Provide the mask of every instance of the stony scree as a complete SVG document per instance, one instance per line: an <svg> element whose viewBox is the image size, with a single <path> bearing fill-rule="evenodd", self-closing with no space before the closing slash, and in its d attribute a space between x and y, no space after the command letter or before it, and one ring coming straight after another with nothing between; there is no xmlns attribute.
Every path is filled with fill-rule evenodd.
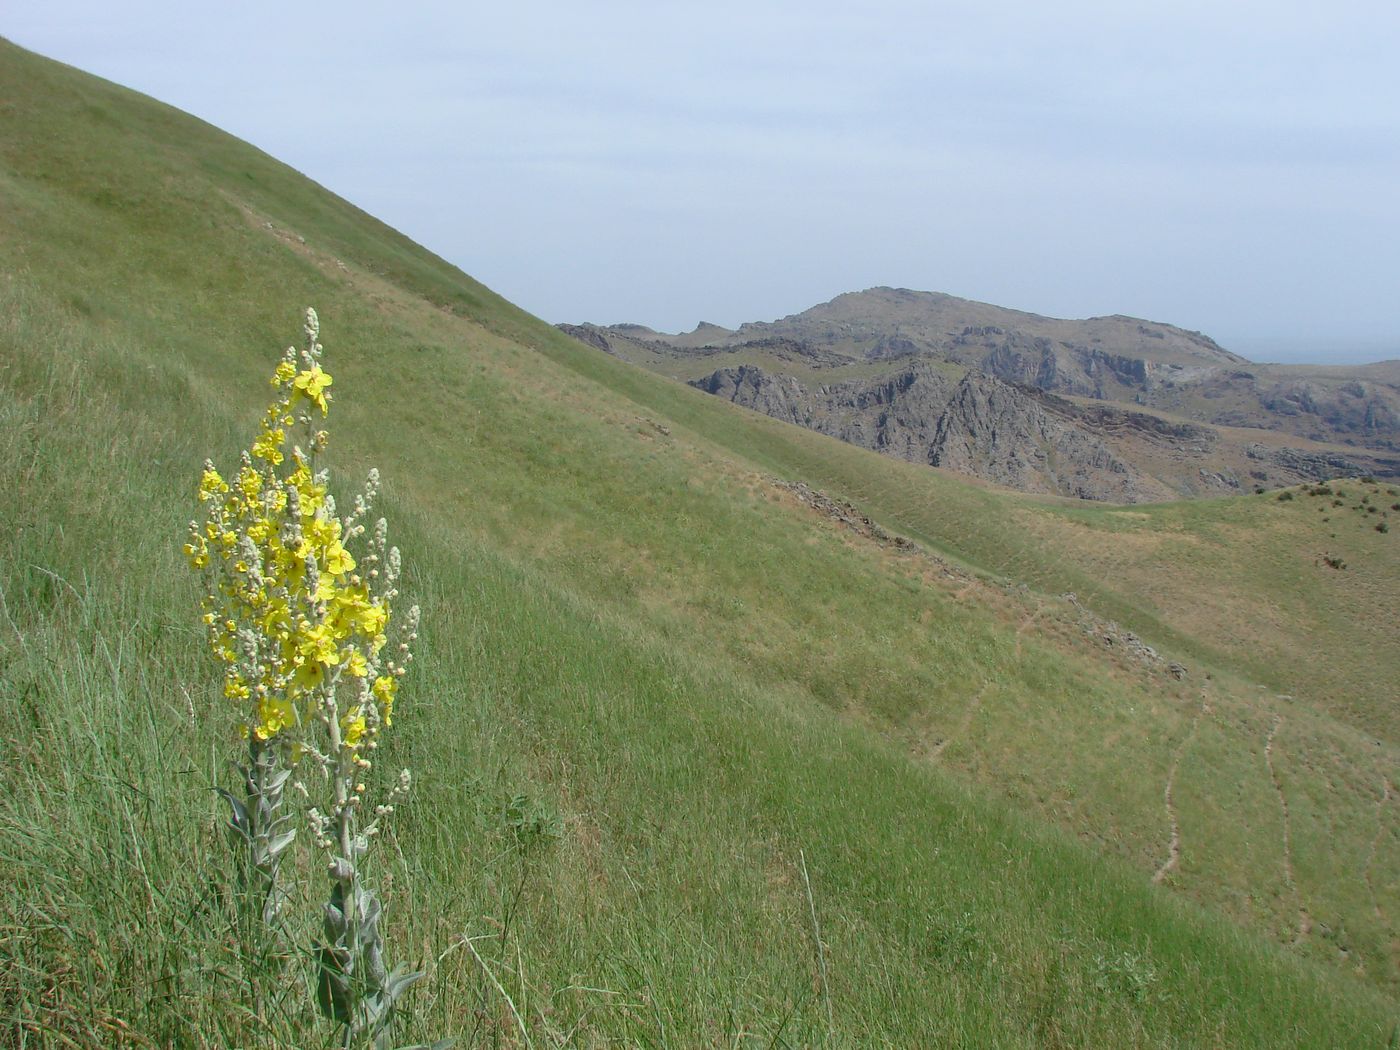
<svg viewBox="0 0 1400 1050"><path fill-rule="evenodd" d="M794 494L799 501L825 515L846 528L880 544L903 552L918 554L939 565L947 575L965 579L965 575L959 572L946 562L929 553L908 538L891 533L862 513L851 503L835 499L803 482L791 482L777 478L768 478L769 484Z"/></svg>

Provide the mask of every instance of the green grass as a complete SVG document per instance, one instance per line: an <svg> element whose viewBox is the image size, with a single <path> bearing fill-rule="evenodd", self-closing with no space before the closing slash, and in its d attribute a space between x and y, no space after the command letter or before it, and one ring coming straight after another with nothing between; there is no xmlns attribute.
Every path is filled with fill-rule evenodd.
<svg viewBox="0 0 1400 1050"><path fill-rule="evenodd" d="M754 416L579 346L265 156L167 108L7 47L0 56L5 276L0 292L0 521L0 781L0 1007L15 1041L113 1045L122 1030L156 1045L315 1045L303 1026L305 988L252 1010L219 888L225 856L212 786L226 778L231 713L221 710L194 616L196 587L177 554L200 460L230 461L263 406L266 373L307 301L321 311L335 389L332 461L344 486L377 463L427 627L385 765L410 764L421 785L380 858L399 952L440 963L415 995L418 1033L517 1046L516 1022L463 933L518 1007L535 1045L1383 1045L1392 1021L1400 841L1382 783L1394 746L1365 736L1385 705L1342 709L1300 687L1291 706L1259 690L1247 643L1214 636L1175 595L1149 604L1131 573L1153 572L1152 530L1232 539L1231 517L1285 535L1322 515L1300 505L1243 501L1166 509L1145 520L1018 498L890 461ZM873 516L993 578L1030 582L1029 593L943 574L932 561L883 551L804 510L766 479L794 476L859 500ZM1186 685L1105 655L1055 595L1067 589L1197 663ZM1184 850L1169 893L1148 886L1167 849L1163 785L1178 755L1176 802ZM1394 593L1389 547L1356 547L1380 597ZM805 857L821 931L833 1022L829 1029L800 857ZM1334 659L1348 659L1342 591L1307 596L1337 611ZM1104 571L1108 533L1139 543L1120 575ZM1292 880L1283 884L1278 779L1288 803ZM1214 671L1210 718L1195 718L1206 669ZM1318 930L1289 946L1302 903ZM1259 593L1283 595L1284 562ZM1278 713L1271 774L1262 750ZM1208 596L1218 564L1192 576Z"/></svg>

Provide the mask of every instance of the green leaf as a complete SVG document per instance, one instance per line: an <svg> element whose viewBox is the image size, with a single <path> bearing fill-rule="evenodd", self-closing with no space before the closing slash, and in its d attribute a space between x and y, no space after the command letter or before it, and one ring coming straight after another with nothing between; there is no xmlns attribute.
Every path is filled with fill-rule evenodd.
<svg viewBox="0 0 1400 1050"><path fill-rule="evenodd" d="M268 845L268 852L274 856L284 850L296 838L296 828L291 828L271 840Z"/></svg>

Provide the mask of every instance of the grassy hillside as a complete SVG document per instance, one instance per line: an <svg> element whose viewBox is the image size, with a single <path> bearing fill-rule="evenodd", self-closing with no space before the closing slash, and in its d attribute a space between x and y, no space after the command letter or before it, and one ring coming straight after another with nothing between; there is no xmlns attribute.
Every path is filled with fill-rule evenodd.
<svg viewBox="0 0 1400 1050"><path fill-rule="evenodd" d="M306 302L321 310L335 387L333 466L346 484L376 463L427 628L389 757L415 769L420 786L383 857L394 943L434 969L416 996L418 1032L510 1045L522 1042L506 991L535 1045L1384 1045L1395 1019L1400 838L1394 802L1395 698L1352 686L1396 681L1395 634L1358 635L1357 594L1393 616L1396 537L1313 509L1314 497L1116 511L1030 501L896 463L724 405L578 345L277 162L170 108L4 45L0 53L0 473L0 699L0 1001L10 1041L35 1045L297 1045L303 987L259 1021L248 1012L213 886L226 856L212 784L225 780L230 726L195 627L196 588L177 553L201 459L232 460L264 405L266 374ZM774 475L831 490L948 561L871 542L796 501ZM1067 592L1191 665L1188 680L1108 651ZM1315 543L1332 530L1348 565L1294 593ZM1297 651L1314 615L1326 628L1322 659ZM1164 556L1169 541L1192 545L1190 562Z"/></svg>

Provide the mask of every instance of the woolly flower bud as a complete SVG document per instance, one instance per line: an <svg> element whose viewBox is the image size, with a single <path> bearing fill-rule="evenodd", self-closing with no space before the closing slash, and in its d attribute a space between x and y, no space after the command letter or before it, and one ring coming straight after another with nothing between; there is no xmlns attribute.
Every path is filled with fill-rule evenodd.
<svg viewBox="0 0 1400 1050"><path fill-rule="evenodd" d="M247 567L246 575L249 586L255 589L260 588L263 582L261 554L255 542L248 535L244 534L239 542L239 555Z"/></svg>
<svg viewBox="0 0 1400 1050"><path fill-rule="evenodd" d="M307 593L315 595L319 587L320 573L314 553L309 553L305 560L305 576Z"/></svg>
<svg viewBox="0 0 1400 1050"><path fill-rule="evenodd" d="M254 630L247 628L237 629L237 638L242 655L251 663L256 662L261 640L259 635Z"/></svg>
<svg viewBox="0 0 1400 1050"><path fill-rule="evenodd" d="M397 582L401 569L401 560L399 551L397 547L394 547L389 550L386 569L386 583L390 588Z"/></svg>
<svg viewBox="0 0 1400 1050"><path fill-rule="evenodd" d="M304 330L308 343L314 343L319 334L319 320L315 310L311 307L307 307L304 318Z"/></svg>
<svg viewBox="0 0 1400 1050"><path fill-rule="evenodd" d="M410 771L405 768L400 771L398 780L385 802L385 808L392 812L394 806L405 800L410 795L412 784L412 777Z"/></svg>

